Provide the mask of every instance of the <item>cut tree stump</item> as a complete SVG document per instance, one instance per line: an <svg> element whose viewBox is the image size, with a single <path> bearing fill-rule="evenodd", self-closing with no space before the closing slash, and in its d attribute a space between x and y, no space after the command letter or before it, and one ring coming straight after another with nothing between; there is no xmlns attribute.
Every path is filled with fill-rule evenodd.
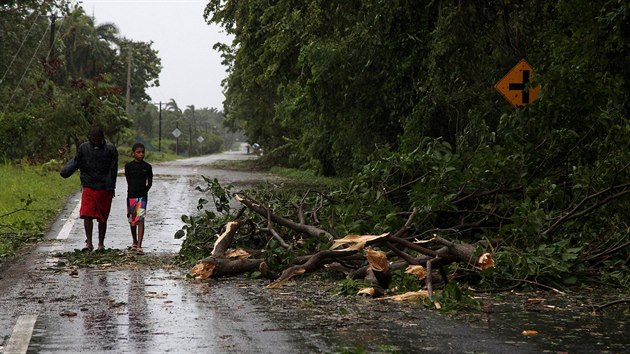
<svg viewBox="0 0 630 354"><path fill-rule="evenodd" d="M267 265L262 259L248 259L249 254L241 252L237 253L235 257L230 257L226 254L235 237L236 233L242 224L240 220L235 220L226 224L225 231L220 235L215 243L211 256L202 259L192 268L192 275L198 279L206 279L212 277L232 276L254 271L259 271L263 274L267 274Z"/></svg>

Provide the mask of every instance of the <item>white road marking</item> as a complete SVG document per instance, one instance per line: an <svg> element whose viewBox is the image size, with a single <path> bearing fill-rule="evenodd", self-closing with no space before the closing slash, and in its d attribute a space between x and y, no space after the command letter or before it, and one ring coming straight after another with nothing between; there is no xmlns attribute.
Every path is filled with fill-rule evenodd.
<svg viewBox="0 0 630 354"><path fill-rule="evenodd" d="M18 319L11 336L7 344L4 349L3 353L8 354L19 354L26 353L29 345L34 327L38 315L21 315Z"/></svg>
<svg viewBox="0 0 630 354"><path fill-rule="evenodd" d="M76 221L79 216L80 210L81 202L80 199L75 208L64 224L58 235L58 236L55 238L59 240L63 239L67 239Z"/></svg>

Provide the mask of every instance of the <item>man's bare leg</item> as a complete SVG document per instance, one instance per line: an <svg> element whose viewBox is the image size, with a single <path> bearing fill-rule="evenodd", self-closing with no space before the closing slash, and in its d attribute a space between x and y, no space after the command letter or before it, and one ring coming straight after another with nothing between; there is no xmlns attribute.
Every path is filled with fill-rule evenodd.
<svg viewBox="0 0 630 354"><path fill-rule="evenodd" d="M84 221L84 226L86 238L86 243L85 247L92 251L93 248L92 238L93 228L93 219L89 218L85 218Z"/></svg>
<svg viewBox="0 0 630 354"><path fill-rule="evenodd" d="M104 241L106 233L107 227L107 223L105 222L98 222L99 239L98 248L99 250L103 250L104 248Z"/></svg>

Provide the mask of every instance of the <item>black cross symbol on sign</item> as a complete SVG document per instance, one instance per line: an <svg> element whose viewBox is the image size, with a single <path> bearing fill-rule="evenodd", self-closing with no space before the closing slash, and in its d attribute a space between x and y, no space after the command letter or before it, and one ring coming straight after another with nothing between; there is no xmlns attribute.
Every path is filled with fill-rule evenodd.
<svg viewBox="0 0 630 354"><path fill-rule="evenodd" d="M530 76L530 71L528 70L523 70L522 73L522 83L509 83L509 87L508 87L510 91L516 90L522 92L522 103L524 104L528 104L529 102L529 93L526 89L525 91L526 86L529 82Z"/></svg>

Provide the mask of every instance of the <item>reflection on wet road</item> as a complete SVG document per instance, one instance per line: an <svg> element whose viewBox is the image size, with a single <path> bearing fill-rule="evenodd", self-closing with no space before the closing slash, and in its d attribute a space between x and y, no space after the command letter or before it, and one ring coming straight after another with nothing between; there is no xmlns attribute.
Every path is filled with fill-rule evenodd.
<svg viewBox="0 0 630 354"><path fill-rule="evenodd" d="M272 323L267 321L242 299L230 289L215 289L205 284L194 284L182 280L181 276L164 272L138 269L126 271L110 271L104 272L87 269L80 272L77 286L63 296L76 301L67 301L55 311L40 313L35 328L28 352L78 352L82 351L97 352L105 351L118 352L215 352L219 353L232 352L277 352L271 349L283 348L282 352L292 352L291 340L281 332L262 331L273 327Z"/></svg>
<svg viewBox="0 0 630 354"><path fill-rule="evenodd" d="M312 352L314 344L292 338L300 334L283 332L264 316L264 312L244 300L234 288L217 284L199 284L185 280L181 271L131 267L120 270L93 268L82 268L73 273L50 269L55 262L54 253L81 249L84 244L83 222L76 219L79 195L75 195L69 202L43 243L30 253L5 266L0 273L0 336L4 353L132 352L136 353L179 352L261 353L268 352ZM232 153L189 159L154 165L154 186L150 192L144 246L145 253L177 253L181 241L174 238L174 234L181 226L181 215L194 213L200 194L193 188L203 183L201 175L227 182L245 182L261 178L260 174L214 170L207 165L216 159L238 159L251 157ZM126 182L120 177L110 217L105 245L109 248L124 250L132 243L125 215Z"/></svg>

